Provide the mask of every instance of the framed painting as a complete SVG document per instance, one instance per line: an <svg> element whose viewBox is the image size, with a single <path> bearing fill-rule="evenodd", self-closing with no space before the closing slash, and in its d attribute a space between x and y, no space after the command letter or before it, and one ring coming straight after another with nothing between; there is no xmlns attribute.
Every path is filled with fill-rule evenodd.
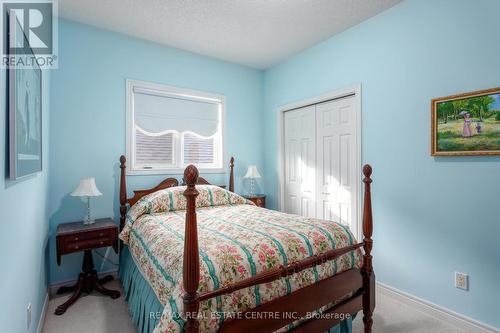
<svg viewBox="0 0 500 333"><path fill-rule="evenodd" d="M40 171L42 170L42 73L35 61L32 67L20 69L21 68L10 67L8 71L9 106L9 179L18 179ZM16 19L16 22L9 22L9 50L15 50L17 46L11 48L12 43L19 45L27 45L28 41L19 24Z"/></svg>
<svg viewBox="0 0 500 333"><path fill-rule="evenodd" d="M431 109L431 119L432 123L431 130L431 156L463 156L486 155L500 155L500 88L497 88L450 96L433 99Z"/></svg>

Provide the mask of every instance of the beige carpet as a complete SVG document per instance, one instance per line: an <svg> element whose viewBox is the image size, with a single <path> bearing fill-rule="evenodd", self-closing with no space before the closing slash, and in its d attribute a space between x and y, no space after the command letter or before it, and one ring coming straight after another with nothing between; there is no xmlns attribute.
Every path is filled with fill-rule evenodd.
<svg viewBox="0 0 500 333"><path fill-rule="evenodd" d="M68 297L67 295L58 297L50 300L43 331L45 333L112 333L116 332L123 333L131 333L136 331L129 317L126 303L122 297L116 300L96 294L80 298L63 316L57 316L53 314L57 306L65 301ZM374 318L374 333L429 333L434 332L445 333L466 332L413 309L387 296L377 294L377 306ZM358 316L354 323L353 333L363 333L361 316ZM119 289L124 295L119 282L113 281L106 285L111 289Z"/></svg>

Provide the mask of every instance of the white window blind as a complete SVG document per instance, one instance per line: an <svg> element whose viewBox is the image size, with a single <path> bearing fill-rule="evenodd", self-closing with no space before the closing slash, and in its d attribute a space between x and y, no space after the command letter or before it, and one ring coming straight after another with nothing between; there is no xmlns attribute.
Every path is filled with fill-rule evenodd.
<svg viewBox="0 0 500 333"><path fill-rule="evenodd" d="M144 167L151 165L174 165L174 153L173 149L174 143L174 137L173 133L168 133L163 135L153 136L147 135L139 130L135 130L136 154L136 162Z"/></svg>
<svg viewBox="0 0 500 333"><path fill-rule="evenodd" d="M200 137L196 135L190 133L186 133L183 137L183 154L185 164L206 165L213 164L216 158L215 149L214 137L206 138Z"/></svg>
<svg viewBox="0 0 500 333"><path fill-rule="evenodd" d="M206 93L182 90L175 88L135 81L128 81L128 117L127 150L132 160L132 171L139 171L177 172L189 164L194 164L203 169L222 169L223 147L222 143L224 98Z"/></svg>

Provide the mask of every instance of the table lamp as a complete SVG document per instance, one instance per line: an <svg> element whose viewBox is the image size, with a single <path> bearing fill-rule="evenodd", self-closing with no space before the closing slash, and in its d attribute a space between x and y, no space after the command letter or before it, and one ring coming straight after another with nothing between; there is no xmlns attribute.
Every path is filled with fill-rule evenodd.
<svg viewBox="0 0 500 333"><path fill-rule="evenodd" d="M250 196L254 196L255 194L255 179L260 178L261 178L261 176L257 169L256 165L250 165L248 168L247 172L243 178L250 179Z"/></svg>
<svg viewBox="0 0 500 333"><path fill-rule="evenodd" d="M87 214L85 218L83 223L86 225L93 224L95 221L91 219L90 206L90 197L94 197L102 195L102 194L98 189L96 185L94 177L86 178L81 179L79 184L77 188L71 193L71 196L81 197L85 197L87 200Z"/></svg>

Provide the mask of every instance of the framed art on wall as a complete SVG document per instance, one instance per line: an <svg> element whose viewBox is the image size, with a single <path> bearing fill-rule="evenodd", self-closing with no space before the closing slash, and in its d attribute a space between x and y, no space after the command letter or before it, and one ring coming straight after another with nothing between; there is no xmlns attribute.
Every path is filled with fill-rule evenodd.
<svg viewBox="0 0 500 333"><path fill-rule="evenodd" d="M14 67L10 67L8 72L9 106L9 175L10 179L18 179L42 170L42 71L35 61L32 67L22 69ZM23 45L27 45L28 41L18 22L9 22L9 50L15 50ZM13 48L12 43L16 44ZM16 51L8 51L12 53Z"/></svg>
<svg viewBox="0 0 500 333"><path fill-rule="evenodd" d="M431 156L463 156L486 155L500 155L500 87L497 88L432 99L431 118L432 123L431 130Z"/></svg>

